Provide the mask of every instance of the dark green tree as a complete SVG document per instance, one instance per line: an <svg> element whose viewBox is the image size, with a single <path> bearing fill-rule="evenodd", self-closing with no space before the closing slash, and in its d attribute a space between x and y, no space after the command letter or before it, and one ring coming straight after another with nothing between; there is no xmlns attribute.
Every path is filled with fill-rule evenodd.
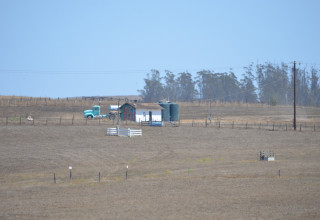
<svg viewBox="0 0 320 220"><path fill-rule="evenodd" d="M297 74L296 79L297 79L296 83L297 89L297 94L296 92L297 98L297 104L300 105L306 106L307 105L310 103L309 96L309 83L308 74L306 70L306 68L298 68L296 72Z"/></svg>
<svg viewBox="0 0 320 220"><path fill-rule="evenodd" d="M203 100L209 100L209 99L213 100L214 95L213 93L212 82L214 81L212 72L208 70L203 70L197 73L199 75L195 78L197 79L196 81L198 89L199 94L199 98Z"/></svg>
<svg viewBox="0 0 320 220"><path fill-rule="evenodd" d="M270 63L266 63L265 65L257 65L256 70L256 75L258 83L259 94L259 98L260 102L264 103L268 103L274 105L275 104L287 104L288 80L287 72L288 66L282 62L281 66L277 65L274 65Z"/></svg>
<svg viewBox="0 0 320 220"><path fill-rule="evenodd" d="M313 67L311 68L310 89L310 105L313 106L320 106L320 90L319 81L318 70Z"/></svg>
<svg viewBox="0 0 320 220"><path fill-rule="evenodd" d="M230 102L237 101L241 101L241 87L239 82L237 79L237 78L232 70L230 70L228 74L226 73L223 74L223 97L220 98L221 101Z"/></svg>
<svg viewBox="0 0 320 220"><path fill-rule="evenodd" d="M298 67L297 69L296 67L296 104L299 105L303 105L305 106L309 104L310 103L309 94L309 86L308 88L309 81L307 75L308 74L305 67L304 69ZM294 76L293 78L294 72L292 68L292 71L291 78L288 95L289 100L289 104L293 104L294 100Z"/></svg>
<svg viewBox="0 0 320 220"><path fill-rule="evenodd" d="M175 101L177 100L178 84L177 80L175 79L175 75L170 71L166 70L166 76L164 77L165 83L164 88L164 92L166 96L167 99L171 101Z"/></svg>
<svg viewBox="0 0 320 220"><path fill-rule="evenodd" d="M254 103L258 101L257 100L256 88L254 85L253 65L251 62L248 67L244 67L245 70L245 74L243 74L243 79L241 79L241 81L242 97L244 102Z"/></svg>
<svg viewBox="0 0 320 220"><path fill-rule="evenodd" d="M178 90L178 99L181 101L193 101L196 96L197 92L195 89L195 83L192 78L192 76L191 74L187 72L182 72L184 73L179 73L179 77L177 78Z"/></svg>
<svg viewBox="0 0 320 220"><path fill-rule="evenodd" d="M165 70L166 75L162 78L159 71L153 69L144 80L145 85L143 90L138 90L140 94L145 102L156 102L164 98L176 101L192 101L196 98L203 100L217 100L225 102L241 101L254 103L258 101L272 105L281 104L293 104L293 70L289 81L288 72L289 66L283 62L279 65L268 62L264 64L256 65L255 74L253 70L253 64L251 63L246 67L244 67L245 71L240 83L232 70L227 73L214 73L214 71L204 70L197 72L197 77L193 80L192 75L187 72L179 73L177 78L171 71ZM306 67L304 68L297 68L296 73L297 99L297 105L303 105L320 106L320 96L319 71L312 67L310 73ZM162 82L164 79L164 85Z"/></svg>
<svg viewBox="0 0 320 220"><path fill-rule="evenodd" d="M199 90L200 98L204 100L210 100L231 101L239 101L241 92L240 85L235 75L231 70L229 74L227 73L214 73L207 70L202 71L198 72L197 81L197 85Z"/></svg>
<svg viewBox="0 0 320 220"><path fill-rule="evenodd" d="M147 78L144 79L145 83L144 90L138 90L138 91L142 97L144 102L156 102L164 98L165 98L164 89L163 85L161 82L162 79L158 70L152 69L151 72L151 74L147 74Z"/></svg>

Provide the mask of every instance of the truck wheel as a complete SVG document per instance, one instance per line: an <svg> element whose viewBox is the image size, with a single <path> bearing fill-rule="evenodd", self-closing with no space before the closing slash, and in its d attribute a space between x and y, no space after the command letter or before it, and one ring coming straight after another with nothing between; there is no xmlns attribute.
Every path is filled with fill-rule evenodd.
<svg viewBox="0 0 320 220"><path fill-rule="evenodd" d="M87 117L88 119L92 119L94 117L92 115L88 115Z"/></svg>

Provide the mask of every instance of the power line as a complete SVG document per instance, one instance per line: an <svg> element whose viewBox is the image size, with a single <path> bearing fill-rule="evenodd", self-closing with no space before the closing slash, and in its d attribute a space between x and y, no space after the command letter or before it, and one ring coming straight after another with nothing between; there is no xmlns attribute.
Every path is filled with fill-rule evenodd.
<svg viewBox="0 0 320 220"><path fill-rule="evenodd" d="M139 74L137 73L145 74L145 70L96 70L14 70L4 69L0 69L0 74L15 74L20 75L22 74L31 75L29 74L36 75L40 74L45 75L85 75L89 74L104 75L109 75L128 74Z"/></svg>
<svg viewBox="0 0 320 220"><path fill-rule="evenodd" d="M43 70L21 69L0 69L0 74L14 74L19 75L23 74L28 75L39 75L37 74L46 75L85 75L89 74L100 75L120 75L141 74L145 74L149 73L153 69L163 71L167 70L173 72L179 73L184 72L199 72L205 70L210 71L214 73L226 73L232 71L237 71L242 70L247 66L214 66L216 67L196 68L168 68L158 67L147 69L119 69L113 70L109 69L101 70ZM299 65L306 64L312 67L316 66L315 64L300 62L298 62ZM291 64L291 62L285 64Z"/></svg>

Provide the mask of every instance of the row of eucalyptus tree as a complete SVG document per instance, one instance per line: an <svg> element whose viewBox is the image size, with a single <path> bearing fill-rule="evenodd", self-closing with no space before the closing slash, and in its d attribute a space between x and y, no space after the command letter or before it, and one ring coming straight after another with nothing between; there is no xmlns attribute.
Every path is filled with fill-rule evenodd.
<svg viewBox="0 0 320 220"><path fill-rule="evenodd" d="M232 70L220 74L210 70L203 70L196 73L196 77L188 72L183 72L176 74L170 71L166 70L163 77L158 70L153 69L144 80L145 84L144 89L138 90L140 94L145 102L156 102L162 99L168 99L172 101L216 100L227 102L241 102L254 103L259 102L273 105L280 104L292 104L293 100L293 72L292 67L285 63L277 64L273 64L268 62L264 64L255 64L251 63L244 67L244 72L240 81ZM315 67L308 68L306 67L302 68L298 67L296 71L297 101L297 105L314 106L320 106L320 95L319 72Z"/></svg>

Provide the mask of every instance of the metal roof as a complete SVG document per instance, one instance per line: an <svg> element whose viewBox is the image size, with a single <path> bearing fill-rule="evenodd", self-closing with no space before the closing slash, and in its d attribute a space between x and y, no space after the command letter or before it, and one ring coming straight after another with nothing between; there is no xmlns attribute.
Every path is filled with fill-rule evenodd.
<svg viewBox="0 0 320 220"><path fill-rule="evenodd" d="M121 109L123 105L128 104L136 108L137 109L143 109L158 110L162 110L163 108L157 103L136 103L132 104L130 103L126 103L121 106Z"/></svg>

